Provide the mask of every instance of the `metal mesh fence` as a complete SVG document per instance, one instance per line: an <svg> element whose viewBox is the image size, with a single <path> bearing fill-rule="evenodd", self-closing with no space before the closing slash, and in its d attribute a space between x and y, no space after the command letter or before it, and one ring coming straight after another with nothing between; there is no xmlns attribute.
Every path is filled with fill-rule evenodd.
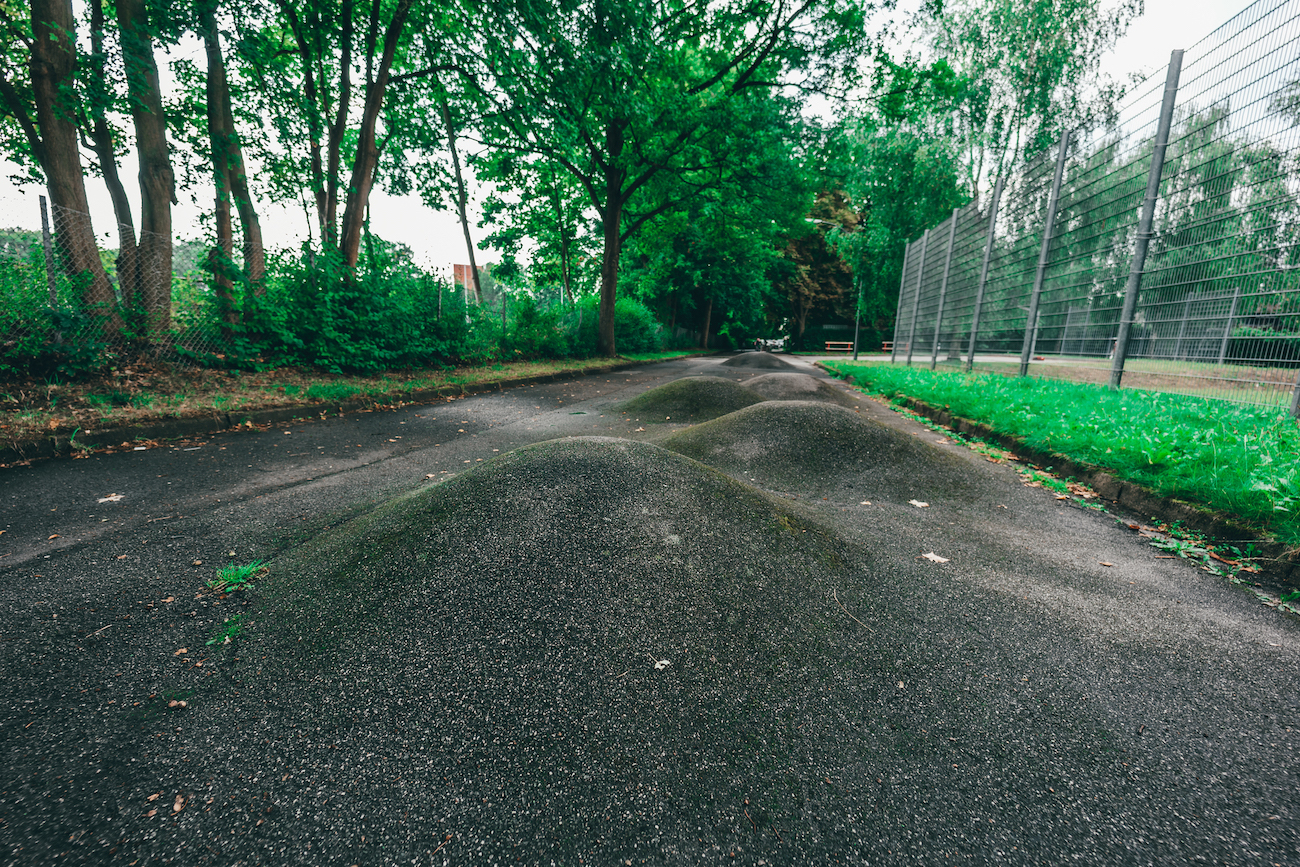
<svg viewBox="0 0 1300 867"><path fill-rule="evenodd" d="M206 248L199 244L172 244L168 238L144 232L137 238L129 227L119 227L117 249L105 249L94 235L89 215L56 206L47 210L41 200L43 231L0 230L0 373L19 360L55 356L90 366L107 356L146 352L155 356L178 357L220 353L223 345L222 318L205 264Z"/></svg>
<svg viewBox="0 0 1300 867"><path fill-rule="evenodd" d="M988 219L978 226L973 212L946 289L949 300L942 331L950 335L977 322L968 367L1146 388L1270 404L1295 403L1300 349L1300 0L1260 0L1185 52L1176 52L1173 74L1156 74L1129 93L1109 128L1071 135L1065 148L1032 155L1015 174L1004 179L984 280L980 249L990 238ZM927 253L922 274L905 267L904 296L916 312L915 324L933 328L942 290L934 257ZM901 303L895 341L905 340L913 327ZM932 246L950 228L947 222L927 233ZM1053 210L1051 190L1058 167L1062 179ZM1156 198L1148 204L1148 185L1154 178ZM1159 139L1163 110L1168 138ZM1142 232L1145 205L1151 231ZM1041 238L1051 231L1044 257Z"/></svg>

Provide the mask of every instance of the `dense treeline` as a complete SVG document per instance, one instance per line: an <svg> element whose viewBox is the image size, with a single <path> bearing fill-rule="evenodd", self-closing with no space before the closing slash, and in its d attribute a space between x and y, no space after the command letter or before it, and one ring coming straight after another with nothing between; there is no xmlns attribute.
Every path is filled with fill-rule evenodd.
<svg viewBox="0 0 1300 867"><path fill-rule="evenodd" d="M520 351L615 354L628 338L619 333L617 299L638 299L678 341L738 343L785 328L798 338L813 318L864 316L869 341L884 334L892 318L902 243L978 192L1012 152L1104 107L1109 94L1082 101L1078 85L1135 10L1105 10L1094 0L969 0L929 8L899 30L868 0L722 0L508 0L490 5L459 0L181 0L14 1L3 6L0 148L34 180L45 184L55 211L64 299L107 341L127 339L155 349L195 320L184 311L195 292L176 284L171 207L180 191L207 189L212 203L200 296L230 360L267 359L362 369ZM458 213L471 266L469 301L439 286L367 229L376 187ZM313 237L298 252L266 250L258 211L269 202L297 204L308 213ZM88 213L86 188L103 182L113 205L119 249L101 257ZM494 248L497 313L488 315L475 250ZM138 194L129 194L119 164L130 148L139 166ZM468 217L472 184L483 190L486 235ZM491 346L469 338L498 317L498 333ZM180 44L203 46L199 61L165 51Z"/></svg>

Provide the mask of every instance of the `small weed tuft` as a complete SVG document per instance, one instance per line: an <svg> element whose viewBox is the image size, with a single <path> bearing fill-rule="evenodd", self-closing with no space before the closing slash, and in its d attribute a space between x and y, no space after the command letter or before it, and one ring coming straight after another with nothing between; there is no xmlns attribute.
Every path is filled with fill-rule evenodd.
<svg viewBox="0 0 1300 867"><path fill-rule="evenodd" d="M209 646L216 644L229 644L243 632L243 615L237 614L225 620L221 628L205 644Z"/></svg>
<svg viewBox="0 0 1300 867"><path fill-rule="evenodd" d="M259 560L242 566L232 563L223 568L214 579L210 580L206 586L211 591L227 593L239 590L253 589L252 579L259 576L265 572L266 568L263 562Z"/></svg>

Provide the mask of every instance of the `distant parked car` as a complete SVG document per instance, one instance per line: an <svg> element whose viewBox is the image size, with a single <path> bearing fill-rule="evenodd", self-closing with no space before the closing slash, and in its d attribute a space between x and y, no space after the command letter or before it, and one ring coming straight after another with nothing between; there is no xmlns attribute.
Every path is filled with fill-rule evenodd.
<svg viewBox="0 0 1300 867"><path fill-rule="evenodd" d="M755 348L763 351L776 352L785 351L786 342L786 338L782 337L765 339L761 338L755 341Z"/></svg>

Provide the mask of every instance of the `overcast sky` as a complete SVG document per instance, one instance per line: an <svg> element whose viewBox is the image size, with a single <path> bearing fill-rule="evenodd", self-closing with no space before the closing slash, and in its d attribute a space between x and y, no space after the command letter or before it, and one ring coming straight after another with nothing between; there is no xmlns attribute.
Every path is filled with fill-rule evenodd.
<svg viewBox="0 0 1300 867"><path fill-rule="evenodd" d="M1102 65L1105 72L1124 80L1132 73L1152 73L1165 69L1172 49L1186 49L1250 4L1245 0L1146 0L1145 11ZM407 244L415 251L420 264L450 276L450 263L466 261L463 238L456 220L449 211L435 212L424 207L416 196L393 198L377 190L371 197L371 230L381 237ZM0 227L40 228L38 197L44 190L31 185L17 189L6 179L11 167L0 161ZM301 208L274 208L262 203L261 219L268 246L277 247L297 245L306 235L306 219ZM200 215L211 207L209 191L200 190L195 204L193 191L180 193L181 202L173 209L177 238L201 238ZM92 178L88 184L95 226L111 247L116 244L111 206L101 181ZM194 41L178 50L202 65L201 46ZM136 170L133 161L124 160L123 179L133 178ZM479 252L479 262L495 257ZM135 191L128 180L128 191Z"/></svg>

